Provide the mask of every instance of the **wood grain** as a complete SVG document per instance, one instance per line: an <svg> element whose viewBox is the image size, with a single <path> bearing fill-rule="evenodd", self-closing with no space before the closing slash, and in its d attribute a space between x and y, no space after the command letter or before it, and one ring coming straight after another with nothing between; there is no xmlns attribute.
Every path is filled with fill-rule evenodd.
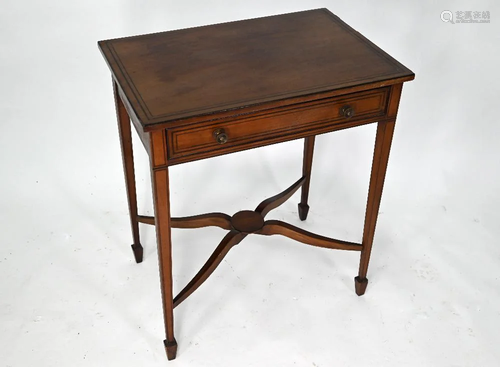
<svg viewBox="0 0 500 367"><path fill-rule="evenodd" d="M174 336L173 297L172 260L171 235L170 212L169 183L168 169L152 170L153 197L155 213L155 226L157 238L161 291L163 303L163 308L166 340L164 341L168 360L176 358L177 343ZM155 151L154 141L152 138L152 151ZM151 165L155 164L152 159Z"/></svg>
<svg viewBox="0 0 500 367"><path fill-rule="evenodd" d="M171 218L171 222L172 228L199 228L211 226L215 226L223 229L230 230L231 228L231 218L229 215L222 213L207 213L209 214L204 214L187 217L175 217Z"/></svg>
<svg viewBox="0 0 500 367"><path fill-rule="evenodd" d="M206 262L194 277L178 294L173 302L175 308L204 283L217 267L227 254L231 248L243 240L247 235L236 231L229 231Z"/></svg>
<svg viewBox="0 0 500 367"><path fill-rule="evenodd" d="M282 141L292 140L305 134L310 135L340 128L344 125L354 123L363 124L384 118L386 111L390 88L381 88L376 90L366 91L328 99L309 102L268 111L264 114L257 113L225 119L221 119L208 123L171 129L167 131L169 159L171 163L188 156L189 161L216 155L229 151L234 151L246 149L258 144L260 146ZM220 145L213 136L216 129L224 129L228 136L227 143ZM348 119L340 113L342 106L351 106L355 111L355 115Z"/></svg>
<svg viewBox="0 0 500 367"><path fill-rule="evenodd" d="M414 77L413 73L358 33L326 9L313 10L248 20L104 41L99 41L99 46L114 76L122 88L144 128L149 131L153 126L196 116L260 105L270 102L334 90L390 81L399 78L410 81Z"/></svg>
<svg viewBox="0 0 500 367"><path fill-rule="evenodd" d="M312 246L334 249L357 251L361 251L362 247L360 244L339 240L318 235L304 230L287 223L277 220L267 220L265 223L263 228L256 233L264 235L274 235L278 234Z"/></svg>
<svg viewBox="0 0 500 367"><path fill-rule="evenodd" d="M356 293L361 296L366 289L367 281L366 277L378 215L389 155L395 124L395 120L391 121L379 122L377 128L376 139L369 188L362 241L363 249L361 253L359 269L359 273L355 280L356 282L356 291L361 293Z"/></svg>
<svg viewBox="0 0 500 367"><path fill-rule="evenodd" d="M366 277L394 128L403 82L414 79L414 74L325 8L276 16L104 41L97 43L112 73L130 215L136 260L142 262L142 247L139 242L138 223L154 224L156 230L166 339L164 343L168 359L176 358L177 344L174 336L173 309L204 283L231 249L249 234L281 235L312 246L361 252L359 273L355 280L356 293L361 296L369 283ZM361 244L321 236L280 221L264 221L264 216L289 198L302 186L299 219L306 220L315 136L374 122L378 123L363 235ZM232 217L222 213L211 213L181 218L172 218L170 213L169 166L292 140L304 137L303 177L282 193L265 200L253 211L240 211ZM171 228L198 228L216 226L229 231L202 268L177 296L173 297ZM130 120L134 126L150 157L155 217L138 215L133 159Z"/></svg>
<svg viewBox="0 0 500 367"><path fill-rule="evenodd" d="M309 210L308 200L312 167L313 154L314 152L315 136L311 136L304 139L303 166L302 171L305 178L301 193L301 200L298 205L298 209L299 217L302 221L306 220Z"/></svg>
<svg viewBox="0 0 500 367"><path fill-rule="evenodd" d="M269 211L276 208L281 205L285 202L302 186L306 179L306 177L302 177L298 180L288 188L282 192L261 202L257 207L255 211L259 213L264 217L266 216Z"/></svg>
<svg viewBox="0 0 500 367"><path fill-rule="evenodd" d="M131 133L131 123L127 111L119 94L118 85L113 80L113 87L118 126L122 155L123 167L124 171L130 220L133 240L132 249L136 262L141 263L143 259L143 248L140 242L139 228L137 218L137 203L136 188L134 164L132 138Z"/></svg>

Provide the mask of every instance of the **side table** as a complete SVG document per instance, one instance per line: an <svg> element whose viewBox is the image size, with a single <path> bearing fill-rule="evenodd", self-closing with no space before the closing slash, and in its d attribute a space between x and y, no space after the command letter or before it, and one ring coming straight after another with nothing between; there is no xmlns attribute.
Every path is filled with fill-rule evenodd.
<svg viewBox="0 0 500 367"><path fill-rule="evenodd" d="M143 250L139 236L139 223L155 225L156 229L166 337L164 343L169 361L176 357L177 345L174 335L173 310L195 291L213 272L231 248L238 244L249 234L272 235L278 234L312 246L361 252L359 271L355 279L355 290L358 295L364 294L368 281L366 277L391 144L403 83L414 79L413 73L326 9L308 11L173 31L102 41L98 45L111 71L112 75L133 239L132 249L137 263L142 262ZM171 217L169 201L169 166L292 140L304 137L303 173L301 177L286 190L261 202L254 210L243 210L231 216L223 213L212 213L180 218ZM300 220L306 220L309 208L308 199L315 135L375 122L377 128L362 242L354 243L317 235L279 220L264 220L268 212L282 204L300 188L301 198L298 208ZM197 228L215 225L229 231L193 279L173 298L172 283L171 228ZM130 120L150 157L155 217L139 215L137 205Z"/></svg>

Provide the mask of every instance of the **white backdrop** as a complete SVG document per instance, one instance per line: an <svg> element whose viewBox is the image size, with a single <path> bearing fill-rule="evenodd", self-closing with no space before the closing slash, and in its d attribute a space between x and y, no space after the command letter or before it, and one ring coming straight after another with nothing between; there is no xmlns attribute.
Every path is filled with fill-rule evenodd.
<svg viewBox="0 0 500 367"><path fill-rule="evenodd" d="M496 345L500 323L499 250L500 184L498 136L500 7L495 1L193 1L3 1L0 7L0 170L1 243L0 248L0 366L165 366L167 362L162 343L164 339L154 229L141 225L145 262L137 266L133 260L125 191L109 71L96 45L99 40L316 8L326 7L416 73L416 79L404 86L369 272L370 284L364 297L356 297L352 278L357 274L358 254L306 247L282 237L250 236L230 253L211 278L175 311L178 357L170 366L499 366L500 352ZM296 141L171 168L171 197L173 216L189 215L212 211L232 212L252 208L263 199L286 188L301 175L302 141ZM318 136L315 153L308 220L301 224L297 215L298 194L271 215L315 232L360 242L375 129L370 126ZM224 234L220 229L173 230L174 288L180 290L204 262ZM152 208L147 155L135 139L139 205L141 213L151 214ZM450 24L440 20L441 11L491 11L491 24Z"/></svg>

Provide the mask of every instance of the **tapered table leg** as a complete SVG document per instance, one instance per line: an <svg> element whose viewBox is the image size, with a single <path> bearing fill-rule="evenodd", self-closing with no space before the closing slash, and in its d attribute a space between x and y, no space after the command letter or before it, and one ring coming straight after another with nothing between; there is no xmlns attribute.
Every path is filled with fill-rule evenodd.
<svg viewBox="0 0 500 367"><path fill-rule="evenodd" d="M136 262L138 263L142 262L143 256L143 249L140 242L138 221L137 220L137 205L136 188L134 168L133 151L130 119L123 103L119 95L117 85L115 81L113 81L113 86L115 102L118 124L120 139L125 177L129 210L133 240L132 248Z"/></svg>
<svg viewBox="0 0 500 367"><path fill-rule="evenodd" d="M298 209L299 217L302 221L306 220L309 211L308 200L311 173L315 139L315 136L313 136L304 138L303 170L303 176L305 177L305 181L302 187L301 196L301 200L298 205Z"/></svg>
<svg viewBox="0 0 500 367"><path fill-rule="evenodd" d="M368 283L366 276L369 263L375 230L387 166L395 124L395 120L378 123L372 167L364 226L360 264L358 276L355 279L355 286L356 294L360 296L364 294Z"/></svg>
<svg viewBox="0 0 500 367"><path fill-rule="evenodd" d="M157 239L161 286L166 336L164 343L168 359L171 360L176 357L177 343L174 337L173 310L173 295L171 235L169 192L169 184L168 167L156 170L153 169L152 174L155 214L155 223Z"/></svg>

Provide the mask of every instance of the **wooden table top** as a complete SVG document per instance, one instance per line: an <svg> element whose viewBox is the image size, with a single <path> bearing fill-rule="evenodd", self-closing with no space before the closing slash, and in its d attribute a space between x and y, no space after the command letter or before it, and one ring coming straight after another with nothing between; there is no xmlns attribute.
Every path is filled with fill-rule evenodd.
<svg viewBox="0 0 500 367"><path fill-rule="evenodd" d="M296 97L371 84L380 86L382 81L387 85L414 79L413 73L350 27L327 9L318 9L307 11L132 37L100 41L99 46L114 76L143 127L147 129L153 125Z"/></svg>

